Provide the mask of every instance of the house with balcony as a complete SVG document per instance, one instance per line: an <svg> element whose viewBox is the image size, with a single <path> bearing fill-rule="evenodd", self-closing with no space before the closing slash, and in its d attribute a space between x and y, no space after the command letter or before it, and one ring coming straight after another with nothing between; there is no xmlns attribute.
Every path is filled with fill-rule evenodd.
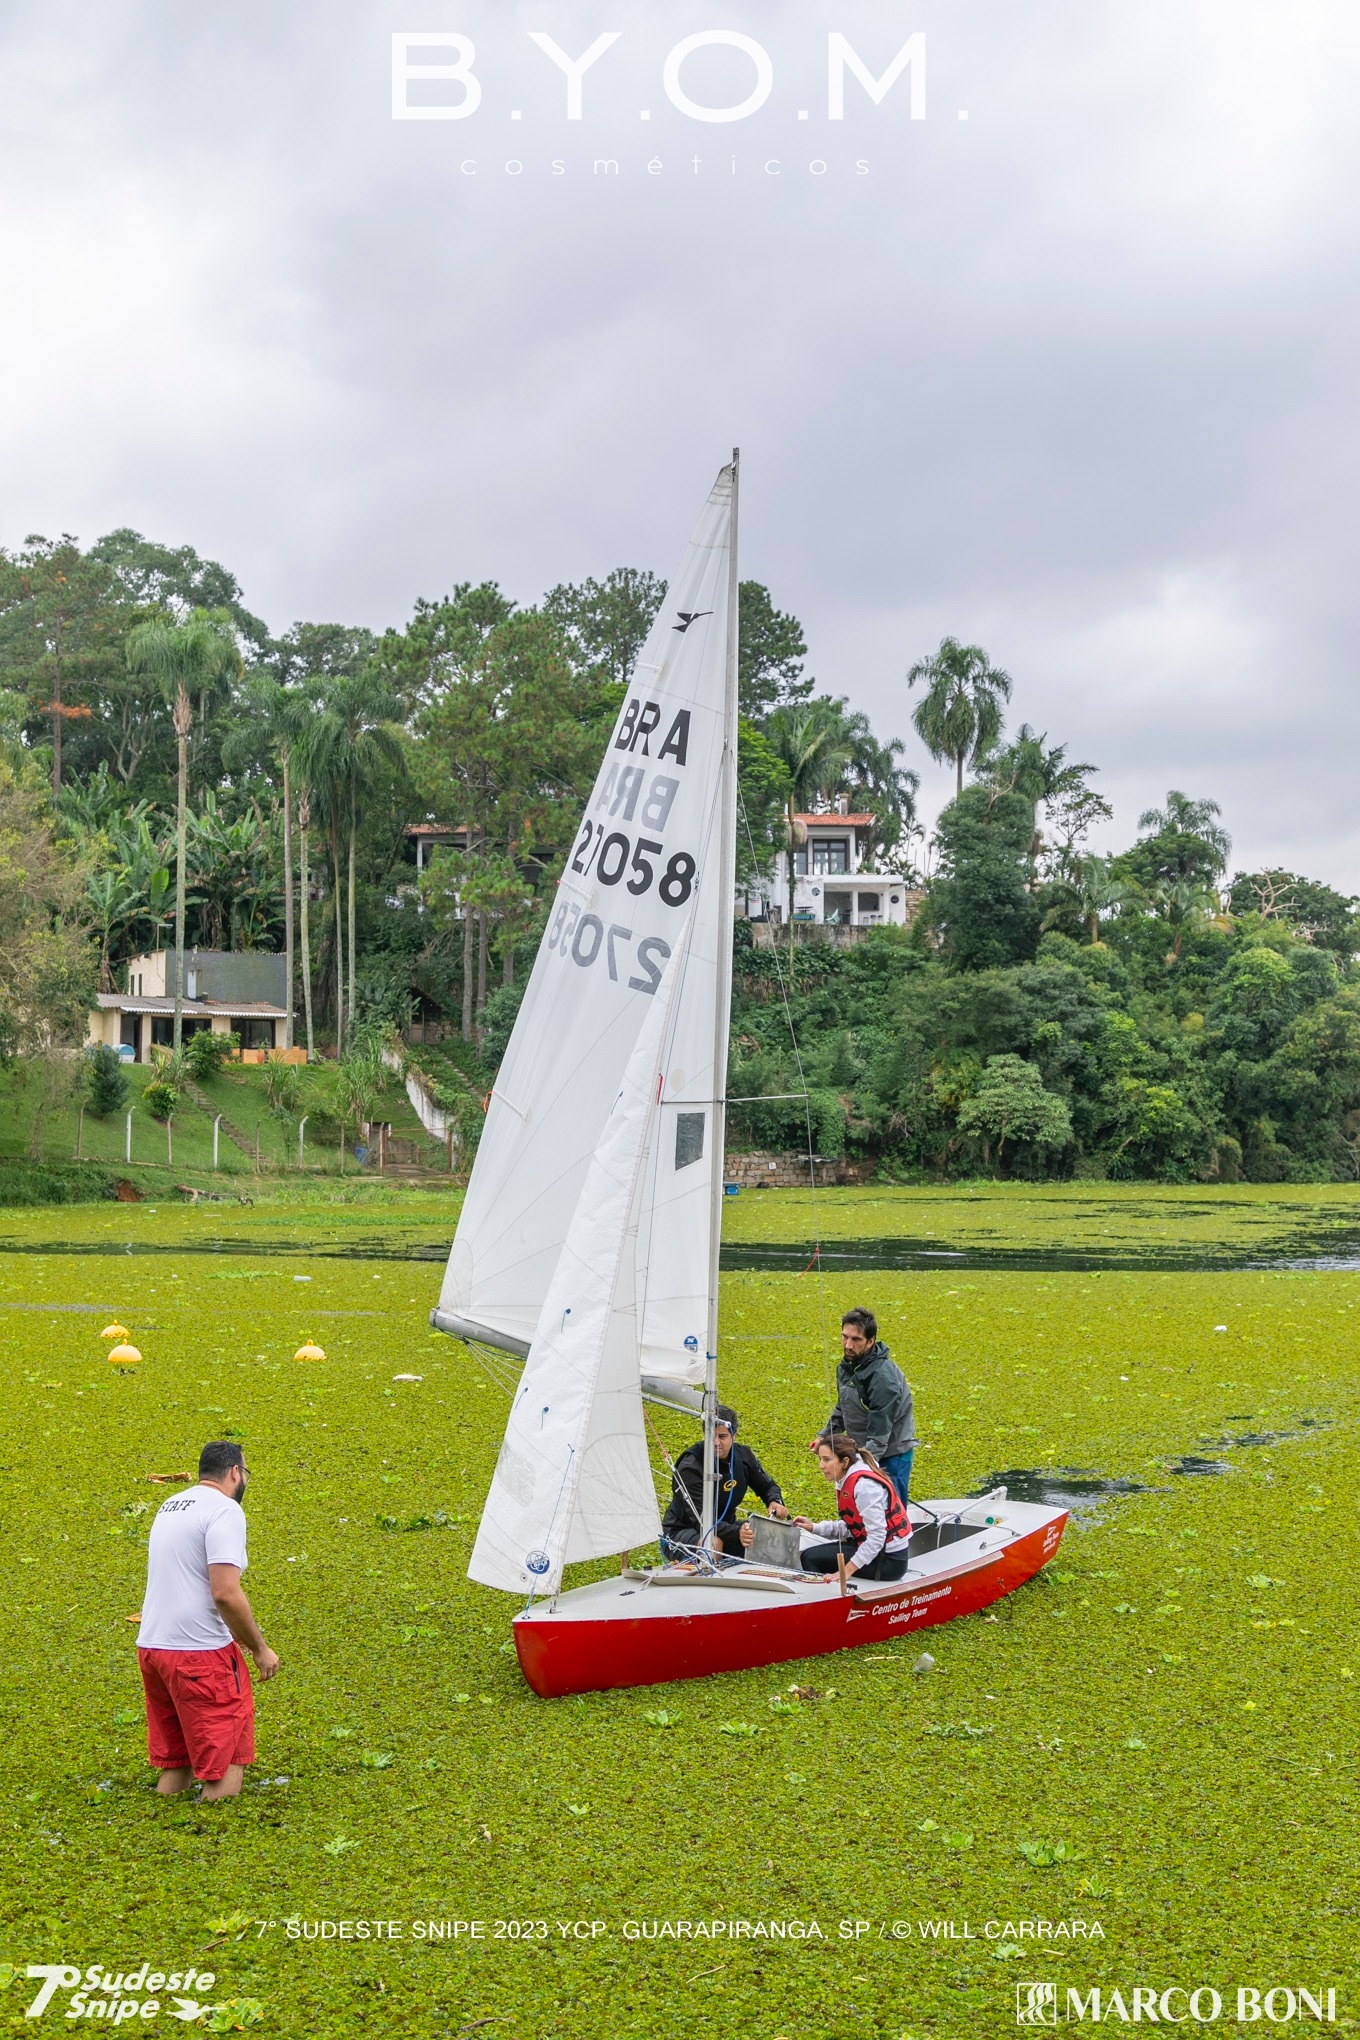
<svg viewBox="0 0 1360 2040"><path fill-rule="evenodd" d="M244 1051L267 1051L284 1046L288 991L285 956L270 952L225 952L194 949L186 951L182 1025L183 1038L204 1028L221 1033L236 1032ZM124 989L98 995L96 1010L89 1016L89 1044L104 1043L120 1051L126 1061L150 1062L152 1047L172 1047L175 998L175 952L170 950L133 958L124 968Z"/></svg>
<svg viewBox="0 0 1360 2040"><path fill-rule="evenodd" d="M924 894L899 876L875 871L872 850L876 818L873 814L834 810L797 815L803 840L793 853L793 919L796 931L803 930L812 939L856 941L855 931L884 926L905 926L910 922ZM757 944L773 939L773 930L787 921L789 901L788 854L780 851L772 873L738 898L738 911L753 923Z"/></svg>

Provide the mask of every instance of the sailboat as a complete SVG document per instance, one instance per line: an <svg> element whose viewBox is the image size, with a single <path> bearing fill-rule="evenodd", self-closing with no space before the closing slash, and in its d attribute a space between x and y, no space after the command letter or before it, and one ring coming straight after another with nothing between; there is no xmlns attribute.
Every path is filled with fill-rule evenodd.
<svg viewBox="0 0 1360 2040"><path fill-rule="evenodd" d="M523 1361L468 1571L474 1581L524 1598L512 1630L526 1680L543 1697L669 1681L801 1658L916 1631L982 1608L1030 1579L1059 1547L1066 1512L991 1496L914 1504L907 1577L877 1585L804 1574L796 1564L712 1560L703 1546L714 1526L719 1267L736 848L738 454L717 478L640 656L562 874L519 1014L490 1099L433 1326ZM703 1534L692 1562L633 1566L629 1555L657 1542L661 1520L647 1447L644 1398L703 1416ZM567 1566L621 1553L619 1575L568 1588Z"/></svg>

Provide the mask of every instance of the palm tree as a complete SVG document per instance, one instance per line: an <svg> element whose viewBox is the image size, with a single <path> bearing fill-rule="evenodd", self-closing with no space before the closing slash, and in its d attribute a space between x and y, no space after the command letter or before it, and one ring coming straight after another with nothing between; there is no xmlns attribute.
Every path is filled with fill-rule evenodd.
<svg viewBox="0 0 1360 2040"><path fill-rule="evenodd" d="M181 1048L184 975L186 830L188 743L193 724L191 696L211 693L222 679L241 675L242 664L230 618L225 611L194 610L184 622L176 623L164 616L152 617L134 627L127 642L128 670L151 677L171 706L177 743L177 810L175 938L175 996L172 1049L177 1055Z"/></svg>
<svg viewBox="0 0 1360 2040"><path fill-rule="evenodd" d="M1099 768L1089 763L1068 763L1066 745L1047 746L1047 733L1037 734L1029 723L1023 723L1012 741L995 749L981 761L991 783L998 792L1018 792L1035 806L1037 816L1028 854L1030 887L1036 883L1038 860L1045 843L1037 812L1067 802L1099 803L1109 814L1108 805L1092 793L1088 781Z"/></svg>
<svg viewBox="0 0 1360 2040"><path fill-rule="evenodd" d="M370 670L336 679L329 691L329 708L338 725L333 763L343 784L347 813L348 853L347 892L347 943L349 958L347 1028L352 1036L356 1018L356 848L359 797L370 788L383 766L400 769L405 763L405 751L395 723L401 712L397 697L382 675Z"/></svg>
<svg viewBox="0 0 1360 2040"><path fill-rule="evenodd" d="M1076 860L1068 877L1062 881L1063 901L1044 916L1044 926L1050 926L1062 918L1067 907L1073 907L1084 924L1092 947L1100 944L1099 928L1102 917L1134 903L1140 895L1114 873L1111 859L1092 853Z"/></svg>
<svg viewBox="0 0 1360 2040"><path fill-rule="evenodd" d="M896 738L882 743L876 736L867 715L860 711L847 712L841 701L845 737L850 749L848 775L854 797L867 805L875 818L870 854L893 854L905 836L910 841L916 818L915 800L919 787L919 774L901 764L902 742Z"/></svg>
<svg viewBox="0 0 1360 2040"><path fill-rule="evenodd" d="M405 756L399 731L393 726L401 705L382 676L371 670L326 679L319 712L313 713L298 746L299 761L313 800L322 808L328 831L334 880L334 930L336 950L336 1033L339 1053L356 1019L356 845L360 799L383 765L401 766ZM342 920L341 826L347 836L348 890L347 908L348 944ZM348 948L348 975L344 964Z"/></svg>
<svg viewBox="0 0 1360 2040"><path fill-rule="evenodd" d="M1213 800L1196 800L1173 788L1167 794L1165 807L1147 809L1139 817L1139 830L1153 835L1169 832L1196 837L1214 852L1219 872L1225 869L1231 849L1231 838L1221 824L1221 806Z"/></svg>
<svg viewBox="0 0 1360 2040"><path fill-rule="evenodd" d="M263 674L253 677L246 691L252 721L237 731L224 748L224 761L230 765L247 747L254 748L261 725L280 768L283 812L283 866L285 965L287 992L284 1048L293 1046L295 963L293 857L292 841L294 761L311 719L311 706L302 691L285 686L271 676ZM311 1053L309 961L305 968L309 1060ZM305 923L306 905L304 894L302 910Z"/></svg>
<svg viewBox="0 0 1360 2040"><path fill-rule="evenodd" d="M1151 902L1174 930L1173 944L1165 959L1169 965L1178 962L1185 934L1211 922L1226 922L1219 899L1212 889L1193 880L1183 878L1161 883L1150 895Z"/></svg>
<svg viewBox="0 0 1360 2040"><path fill-rule="evenodd" d="M1002 726L1002 702L1010 699L1013 684L1009 675L992 665L982 647L961 645L955 638L945 636L933 657L916 662L906 675L909 688L923 682L927 691L913 712L913 724L931 756L939 762L949 759L956 765L957 793L962 793L965 763L975 763L996 745Z"/></svg>
<svg viewBox="0 0 1360 2040"><path fill-rule="evenodd" d="M108 993L114 990L110 956L114 932L123 929L136 914L140 896L126 867L119 866L113 869L90 874L86 883L95 929L100 938L99 991Z"/></svg>
<svg viewBox="0 0 1360 2040"><path fill-rule="evenodd" d="M774 709L763 732L788 774L785 827L788 897L789 946L792 950L795 888L795 852L806 831L797 818L800 812L810 811L813 801L837 788L853 758L853 736L837 702L824 699Z"/></svg>
<svg viewBox="0 0 1360 2040"><path fill-rule="evenodd" d="M303 899L304 1001L308 1019L309 1056L312 1051L309 930L307 924L307 895L306 846L313 813L324 828L331 854L333 929L335 953L335 1019L337 1056L343 1053L345 980L340 871L339 818L344 799L339 764L340 722L327 703L329 684L323 681L310 720L297 748L297 765L301 786L300 823L303 839Z"/></svg>
<svg viewBox="0 0 1360 2040"><path fill-rule="evenodd" d="M308 1062L315 1060L309 917L309 844L311 813L310 788L304 773L299 779L298 796L299 862L299 926L304 1012Z"/></svg>

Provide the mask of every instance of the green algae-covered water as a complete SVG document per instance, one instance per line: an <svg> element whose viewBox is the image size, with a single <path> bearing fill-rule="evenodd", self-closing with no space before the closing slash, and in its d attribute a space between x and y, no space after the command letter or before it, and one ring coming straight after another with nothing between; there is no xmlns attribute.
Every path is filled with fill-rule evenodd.
<svg viewBox="0 0 1360 2040"><path fill-rule="evenodd" d="M1066 1188L832 1193L768 1193L731 1200L728 1239L773 1248L833 1237L850 1252L820 1275L757 1267L723 1276L722 1383L750 1440L804 1508L824 1507L805 1443L828 1409L831 1351L840 1310L867 1301L917 1391L919 1495L967 1493L1000 1477L1066 1484L1078 1511L1049 1573L991 1613L904 1643L690 1685L545 1704L523 1686L508 1641L509 1605L463 1577L506 1410L504 1390L426 1322L441 1271L428 1259L450 1232L457 1199L407 1194L317 1205L22 1212L0 1222L5 1597L0 2019L30 2032L28 1963L211 1973L198 2024L288 2034L494 2034L649 2040L716 2025L760 2040L1011 2034L1020 2009L1067 2023L1195 2023L1263 2031L1319 2004L1340 2026L1360 2018L1355 1952L1356 1437L1360 1278L1344 1270L1220 1266L1213 1255L1285 1259L1302 1238L1342 1241L1360 1202L1343 1189L1169 1193ZM207 1436L242 1435L251 1467L249 1591L284 1670L258 1697L259 1762L239 1804L214 1809L158 1800L148 1788L134 1655L148 1516ZM1205 1246L1203 1273L1136 1267L854 1268L855 1238L1082 1250L1103 1234L1111 1259L1176 1238ZM136 1374L114 1373L98 1332L116 1314L145 1356ZM682 1418L656 1413L671 1449L689 1437ZM64 2020L76 1997L59 1986L42 2018ZM308 1366L290 1356L310 1336L328 1357Z"/></svg>

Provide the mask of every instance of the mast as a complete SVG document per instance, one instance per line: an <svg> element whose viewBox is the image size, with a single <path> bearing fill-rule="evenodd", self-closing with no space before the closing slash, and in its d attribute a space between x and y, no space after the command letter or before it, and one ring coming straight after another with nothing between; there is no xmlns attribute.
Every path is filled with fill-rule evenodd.
<svg viewBox="0 0 1360 2040"><path fill-rule="evenodd" d="M701 1544L711 1541L716 1519L715 1421L717 1402L718 1295L725 1162L725 1099L730 1021L735 875L735 859L739 618L738 537L739 449L733 448L731 466L731 503L729 527L724 732L719 785L719 853L715 878L720 890L716 937L717 946L713 1062L713 1108L705 1384L703 1393L704 1443Z"/></svg>

